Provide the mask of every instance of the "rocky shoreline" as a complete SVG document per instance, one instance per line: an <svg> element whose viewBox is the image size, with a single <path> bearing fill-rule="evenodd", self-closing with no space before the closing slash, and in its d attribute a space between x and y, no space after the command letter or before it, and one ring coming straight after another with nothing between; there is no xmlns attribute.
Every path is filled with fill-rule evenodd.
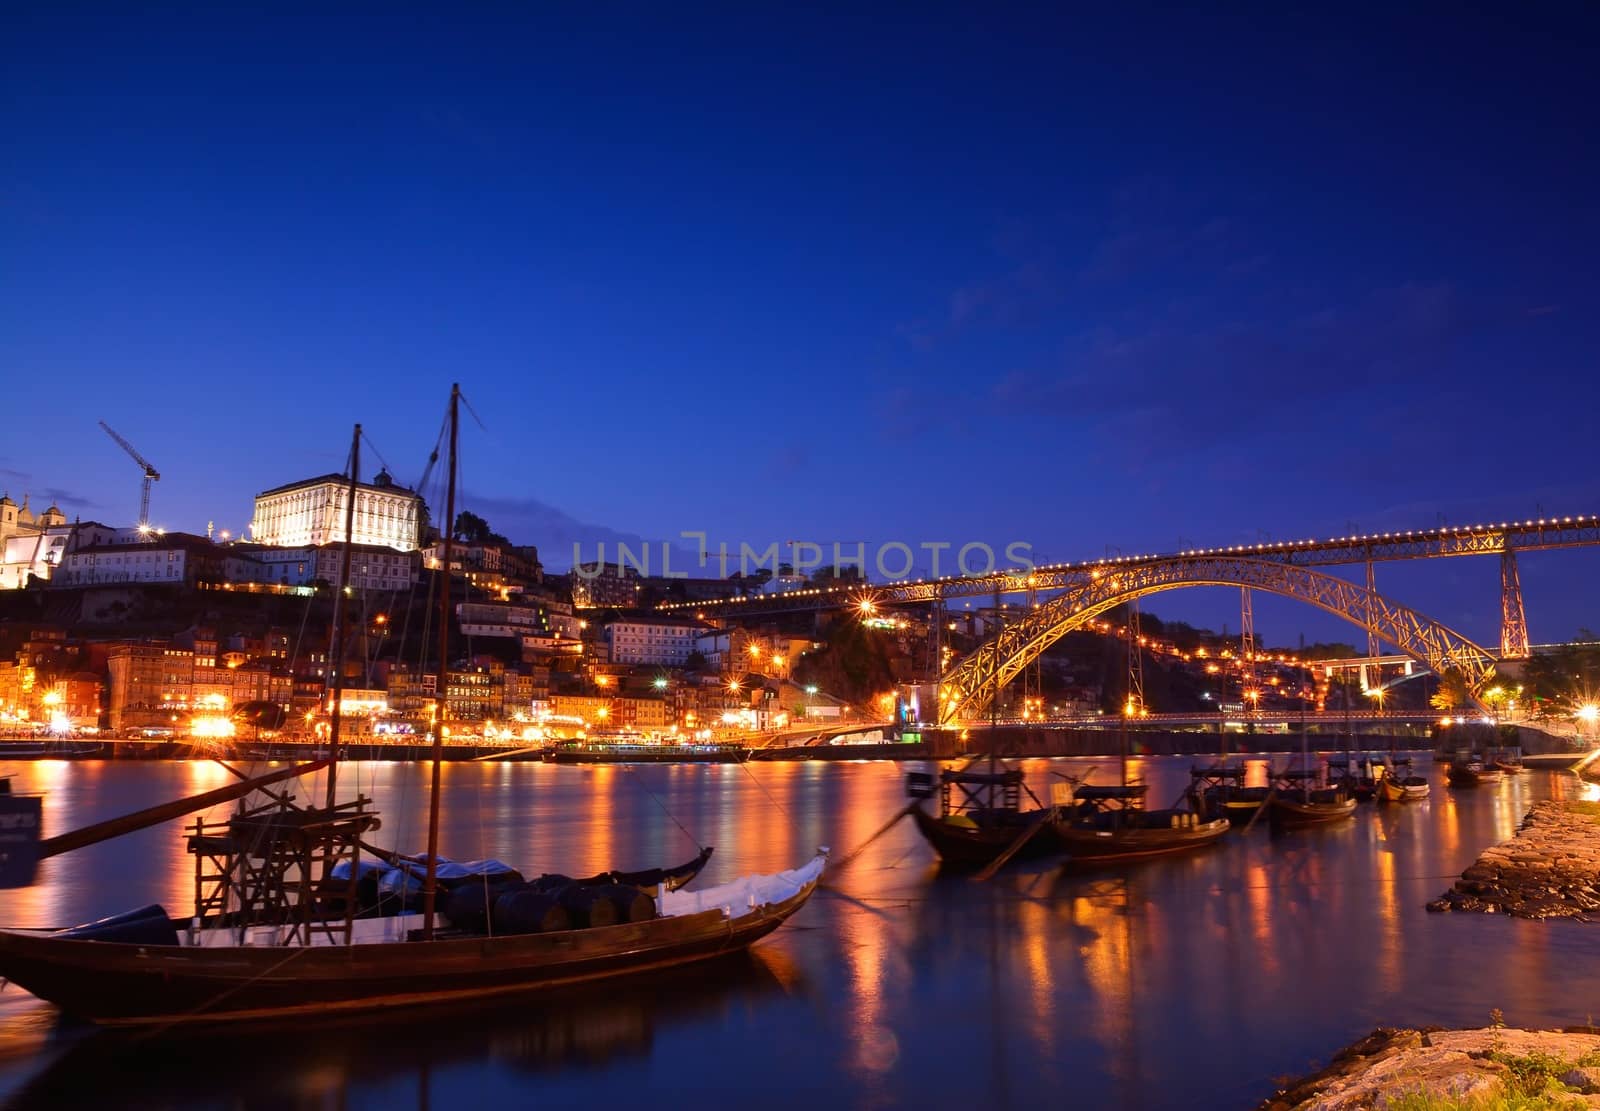
<svg viewBox="0 0 1600 1111"><path fill-rule="evenodd" d="M1600 909L1600 809L1591 804L1549 801L1534 804L1514 838L1489 847L1462 875L1449 891L1426 905L1429 911L1470 911L1536 919L1562 917L1586 920Z"/></svg>
<svg viewBox="0 0 1600 1111"><path fill-rule="evenodd" d="M1536 1031L1495 1026L1474 1030L1379 1029L1340 1052L1326 1069L1288 1084L1258 1106L1257 1111L1352 1111L1393 1106L1409 1097L1429 1097L1440 1108L1477 1106L1482 1100L1543 1100L1514 1106L1600 1107L1600 1028L1575 1026L1561 1031Z"/></svg>

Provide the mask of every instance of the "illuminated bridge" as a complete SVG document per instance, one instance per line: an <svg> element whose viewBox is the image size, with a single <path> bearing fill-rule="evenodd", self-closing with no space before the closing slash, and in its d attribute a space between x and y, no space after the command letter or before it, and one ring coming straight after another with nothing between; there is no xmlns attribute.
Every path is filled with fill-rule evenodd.
<svg viewBox="0 0 1600 1111"><path fill-rule="evenodd" d="M1222 547L1039 566L1031 569L883 583L811 588L711 602L665 604L662 608L737 619L792 611L858 608L865 612L898 605L933 605L937 613L952 598L1014 594L1051 595L959 661L941 678L941 721L971 718L982 712L995 693L1060 637L1087 624L1103 612L1150 594L1191 586L1236 586L1298 599L1365 629L1372 657L1383 642L1436 673L1459 672L1475 700L1494 673L1495 659L1522 659L1530 650L1517 564L1517 553L1600 545L1600 516L1578 516ZM1501 562L1502 619L1499 652L1492 652L1445 626L1376 593L1374 567L1379 562L1496 554ZM1313 568L1365 564L1364 587Z"/></svg>

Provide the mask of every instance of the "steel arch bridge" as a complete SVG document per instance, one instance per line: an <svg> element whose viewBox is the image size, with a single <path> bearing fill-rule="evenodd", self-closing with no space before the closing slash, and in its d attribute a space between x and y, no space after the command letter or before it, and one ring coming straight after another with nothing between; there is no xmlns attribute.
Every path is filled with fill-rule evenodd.
<svg viewBox="0 0 1600 1111"><path fill-rule="evenodd" d="M1485 649L1452 630L1355 583L1303 567L1272 560L1214 555L1198 555L1095 569L964 657L941 678L940 723L949 723L975 716L986 710L998 687L1003 687L1060 637L1085 625L1107 610L1150 594L1194 586L1237 586L1260 590L1305 602L1372 632L1437 674L1452 669L1462 674L1475 701L1494 673L1496 659Z"/></svg>

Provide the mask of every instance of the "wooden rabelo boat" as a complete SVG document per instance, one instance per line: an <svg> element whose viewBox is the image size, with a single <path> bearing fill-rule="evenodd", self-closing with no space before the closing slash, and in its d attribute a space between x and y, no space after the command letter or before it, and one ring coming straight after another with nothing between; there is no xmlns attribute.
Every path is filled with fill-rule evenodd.
<svg viewBox="0 0 1600 1111"><path fill-rule="evenodd" d="M1268 798L1271 788L1244 786L1246 772L1243 767L1224 763L1207 767L1191 768L1191 782L1188 794L1192 810L1209 818L1223 818L1232 826L1246 826L1255 818Z"/></svg>
<svg viewBox="0 0 1600 1111"><path fill-rule="evenodd" d="M1189 809L1145 810L1141 805L1148 786L1143 783L1105 786L1078 785L1073 788L1071 805L1062 807L1056 820L1057 836L1074 863L1103 864L1137 861L1188 852L1214 845L1231 827L1224 817L1210 817Z"/></svg>
<svg viewBox="0 0 1600 1111"><path fill-rule="evenodd" d="M1378 784L1388 773L1388 766L1384 756L1371 753L1364 753L1357 757L1346 754L1335 754L1328 757L1329 786L1340 787L1359 802L1374 801L1378 796Z"/></svg>
<svg viewBox="0 0 1600 1111"><path fill-rule="evenodd" d="M1311 768L1282 772L1277 777L1269 807L1268 818L1274 832L1340 822L1352 818L1357 808L1357 801L1341 787L1323 785L1320 771Z"/></svg>
<svg viewBox="0 0 1600 1111"><path fill-rule="evenodd" d="M1489 785L1496 785L1503 781L1504 774L1502 770L1486 763L1477 754L1459 755L1453 759L1446 772L1446 781L1453 788L1472 788Z"/></svg>
<svg viewBox="0 0 1600 1111"><path fill-rule="evenodd" d="M1313 767L1305 722L1302 716L1300 732L1301 755L1299 768L1288 768L1276 774L1268 807L1268 818L1273 834L1293 829L1338 823L1353 817L1358 803L1345 785L1326 783L1326 767ZM1347 731L1345 762L1347 770L1350 763L1349 736Z"/></svg>
<svg viewBox="0 0 1600 1111"><path fill-rule="evenodd" d="M446 706L442 702L434 737L427 853L416 859L375 851L364 839L379 828L379 818L363 796L336 803L336 761L316 761L198 796L198 809L301 774L327 769L326 801L320 806L297 806L288 793L276 793L220 822L196 821L188 843L196 861L196 903L194 916L176 919L157 906L61 932L0 931L0 975L76 1017L105 1024L168 1027L320 1016L495 999L673 967L744 949L774 930L805 904L821 877L827 850L793 870L743 878L701 891L671 890L684 871L698 871L705 854L678 872L608 874L612 882L578 882L550 876L530 882L492 882L495 870L465 868L461 883L438 852L440 759ZM372 917L361 892L362 876L377 861L399 876L399 913ZM458 387L450 400L450 469L445 521L454 519ZM121 831L167 818L183 800L108 823ZM330 752L338 753L341 667L334 667ZM45 841L41 856L89 843L86 830ZM440 590L440 660L448 660L448 590ZM343 659L341 623L336 619L333 658ZM360 429L358 425L350 477L357 479ZM442 566L449 567L451 538L445 530ZM420 911L408 896L420 885ZM348 582L348 544L341 578Z"/></svg>
<svg viewBox="0 0 1600 1111"><path fill-rule="evenodd" d="M1097 786L1074 781L1065 790L1054 820L1058 839L1073 863L1097 865L1137 861L1194 851L1214 844L1231 828L1228 820L1195 807L1193 794L1185 792L1191 807L1179 809L1145 810L1143 803L1149 785L1131 780L1129 766L1130 740L1124 716L1119 757L1120 785Z"/></svg>
<svg viewBox="0 0 1600 1111"><path fill-rule="evenodd" d="M957 869L982 869L988 875L1014 857L1033 857L1061 851L1055 835L1055 806L1046 806L1025 783L1022 770L1004 765L996 753L999 691L999 653L1004 625L994 635L990 650L995 653L986 758L980 771L977 758L958 769L942 768L937 776L927 772L909 772L905 784L910 803L889 825L908 814L945 866ZM928 812L922 803L936 794L939 800L938 814ZM995 614L1002 614L998 589L994 599Z"/></svg>
<svg viewBox="0 0 1600 1111"><path fill-rule="evenodd" d="M983 868L1010 856L1036 857L1061 851L1054 824L1054 808L1044 806L1028 787L1020 769L1000 767L992 771L943 769L936 778L928 773L914 772L907 776L907 791L914 801L939 795L939 812L933 815L915 801L909 811L919 831L947 865L956 868ZM1025 808L1024 797L1035 805Z"/></svg>

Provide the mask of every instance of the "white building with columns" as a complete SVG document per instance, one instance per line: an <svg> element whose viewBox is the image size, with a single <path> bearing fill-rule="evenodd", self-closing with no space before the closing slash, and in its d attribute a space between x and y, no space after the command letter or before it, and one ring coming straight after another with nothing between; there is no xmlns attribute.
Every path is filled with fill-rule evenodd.
<svg viewBox="0 0 1600 1111"><path fill-rule="evenodd" d="M343 542L349 481L346 476L330 474L266 491L256 496L250 536L257 543L286 547L315 547ZM371 483L357 483L352 531L355 544L381 546L405 552L417 550L421 498L410 489L396 485L386 471L380 471Z"/></svg>

